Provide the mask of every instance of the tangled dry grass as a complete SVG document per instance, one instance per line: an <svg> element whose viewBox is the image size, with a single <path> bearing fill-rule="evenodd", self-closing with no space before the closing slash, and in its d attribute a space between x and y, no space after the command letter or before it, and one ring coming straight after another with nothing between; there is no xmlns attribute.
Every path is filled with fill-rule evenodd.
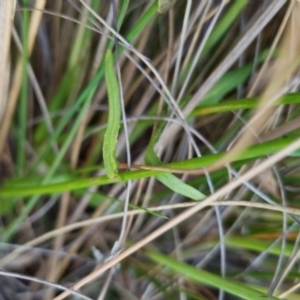
<svg viewBox="0 0 300 300"><path fill-rule="evenodd" d="M23 1L0 0L1 39L0 46L0 211L1 220L0 299L119 299L262 299L299 299L298 265L299 249L299 104L300 2L295 0L180 0L164 3L170 10L165 12L161 2L132 0L112 1L87 0ZM118 136L117 142L108 140L109 148L103 142L105 129L111 125ZM107 149L111 164L117 163L119 168L106 176L110 163L103 165L103 154ZM112 51L116 65L105 69L106 51ZM108 117L119 109L123 117L107 124ZM117 93L108 99L109 87Z"/></svg>

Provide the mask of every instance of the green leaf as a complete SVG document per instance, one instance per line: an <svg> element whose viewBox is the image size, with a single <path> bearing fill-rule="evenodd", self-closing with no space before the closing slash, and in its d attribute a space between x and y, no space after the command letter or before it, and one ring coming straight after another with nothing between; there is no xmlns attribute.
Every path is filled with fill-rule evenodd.
<svg viewBox="0 0 300 300"><path fill-rule="evenodd" d="M210 105L218 103L226 94L245 81L251 73L252 69L252 64L250 64L246 66L226 73L215 85L211 90L204 98L201 102L199 106L207 105L209 104Z"/></svg>
<svg viewBox="0 0 300 300"><path fill-rule="evenodd" d="M119 30L121 26L125 17L128 7L129 3L129 0L123 0L121 3L121 7L120 12L119 14L117 24Z"/></svg>
<svg viewBox="0 0 300 300"><path fill-rule="evenodd" d="M185 196L194 200L201 200L205 198L206 196L199 191L193 187L185 183L181 180L172 174L168 173L163 174L155 176L155 178L161 182L163 184L172 190L177 193Z"/></svg>
<svg viewBox="0 0 300 300"><path fill-rule="evenodd" d="M250 75L253 69L253 62L242 67L228 72L222 77L220 79L208 93L199 104L199 107L206 105L212 105L220 102L227 94L233 90L239 85L245 82ZM258 64L264 61L268 54L268 51L263 51L258 58Z"/></svg>
<svg viewBox="0 0 300 300"><path fill-rule="evenodd" d="M177 193L185 196L194 200L200 200L205 198L206 196L199 191L193 187L185 183L181 180L172 174L170 173L163 173L165 174L156 175L155 178L170 189ZM145 159L146 164L156 166L162 165L162 163L156 154L154 150L154 146L159 136L161 130L158 130L156 134L151 140L147 148Z"/></svg>
<svg viewBox="0 0 300 300"><path fill-rule="evenodd" d="M237 1L234 1L222 18L217 23L205 46L203 50L203 54L201 55L206 55L215 45L219 45L222 41L221 40L225 33L229 30L232 25L237 19L243 8L248 4L248 0L241 0Z"/></svg>
<svg viewBox="0 0 300 300"><path fill-rule="evenodd" d="M108 115L108 121L106 130L104 135L103 148L103 157L104 165L107 175L110 179L114 178L117 173L118 167L118 162L116 158L116 148L117 140L119 132L121 115L121 111L119 86L116 74L114 68L114 64L113 55L111 50L107 50L105 58L105 77L108 95L109 106Z"/></svg>

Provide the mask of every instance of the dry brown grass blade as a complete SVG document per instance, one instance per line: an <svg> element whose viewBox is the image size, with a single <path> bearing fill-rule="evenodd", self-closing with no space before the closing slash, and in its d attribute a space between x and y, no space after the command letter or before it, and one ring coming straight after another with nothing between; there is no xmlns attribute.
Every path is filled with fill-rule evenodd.
<svg viewBox="0 0 300 300"><path fill-rule="evenodd" d="M271 47L267 57L257 75L254 82L251 87L249 92L248 93L247 97L253 97L257 89L265 79L263 78L268 76L267 72L270 61L274 54L274 52L286 27L288 21L290 17L291 12L293 8L293 5L290 5L285 14L285 16L278 31L274 40Z"/></svg>
<svg viewBox="0 0 300 300"><path fill-rule="evenodd" d="M230 160L252 144L257 140L257 136L262 132L265 127L266 122L271 116L274 110L272 107L272 103L278 100L282 96L287 80L290 79L294 72L299 66L300 61L298 55L300 48L300 38L295 33L299 27L296 23L300 21L297 17L298 13L296 7L292 8L292 13L289 19L286 31L281 43L281 52L275 63L272 77L263 95L260 103L252 118L248 123L246 129L232 150L213 166L207 169L210 171L215 171L230 161ZM204 174L204 170L199 170L185 171L178 169L170 169L169 172L179 173ZM293 6L295 5L299 6L299 2L291 2L290 5ZM185 109L185 111L191 107L190 102ZM143 169L151 169L144 165ZM164 136L164 143L166 143L167 138ZM164 171L164 168L159 169Z"/></svg>
<svg viewBox="0 0 300 300"><path fill-rule="evenodd" d="M11 0L0 0L0 38L1 36L0 43L0 125L7 105L7 94L9 75L9 54L11 37L12 27L14 17L15 5L15 1Z"/></svg>
<svg viewBox="0 0 300 300"><path fill-rule="evenodd" d="M123 213L114 213L116 214L100 216L68 225L61 228L50 231L36 238L21 246L15 250L10 253L0 261L1 268L6 267L19 256L21 255L29 249L38 245L44 243L53 238L62 234L68 233L74 230L80 229L89 226L91 226L122 218ZM207 206L239 206L244 207L259 208L267 210L276 211L283 213L283 212L295 215L300 216L300 210L296 208L290 207L275 206L268 204L245 201L240 200L240 201L229 200L225 201L218 201L214 203L208 203ZM148 207L147 210L156 212L167 210L171 210L187 208L197 205L197 203L193 202L188 202L184 203L172 204L167 205L163 205L156 207ZM143 215L146 214L146 210L133 210L129 212L129 216Z"/></svg>
<svg viewBox="0 0 300 300"><path fill-rule="evenodd" d="M285 91L286 87L298 68L300 63L299 57L300 47L300 37L296 32L300 25L298 14L298 7L300 4L292 1L290 4L292 6L291 15L287 24L287 27L281 42L279 55L274 64L274 69L270 81L263 94L260 103L253 116L248 123L245 130L242 135L236 143L233 148L218 164L221 165L227 162L255 142L260 134L265 129L267 122L271 117L274 111L272 105L275 101L279 100Z"/></svg>
<svg viewBox="0 0 300 300"><path fill-rule="evenodd" d="M23 58L19 57L12 78L12 82L8 98L8 103L0 130L0 158L2 154L8 133L14 113L19 93L21 84L22 72L22 59ZM32 13L30 24L28 38L28 52L29 56L32 51L34 43L42 15L41 11L45 8L46 0L37 0L34 2L36 10ZM6 1L10 3L10 0Z"/></svg>
<svg viewBox="0 0 300 300"><path fill-rule="evenodd" d="M279 0L274 2L270 3L269 7L260 15L256 21L247 31L234 47L231 51L211 74L197 92L193 96L185 107L183 111L185 116L189 115L198 104L201 99L211 90L216 83L228 70L238 59L243 52L248 48L251 43L257 36L273 18L278 12L286 2L285 0ZM162 147L166 147L174 135L178 133L181 128L181 126L177 124L172 124L161 136L159 143Z"/></svg>

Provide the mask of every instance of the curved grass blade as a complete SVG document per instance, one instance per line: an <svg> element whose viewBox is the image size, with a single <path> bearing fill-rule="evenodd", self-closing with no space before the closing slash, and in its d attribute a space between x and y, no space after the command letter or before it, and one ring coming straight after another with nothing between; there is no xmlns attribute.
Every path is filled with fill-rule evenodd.
<svg viewBox="0 0 300 300"><path fill-rule="evenodd" d="M118 175L118 177L110 179L105 176L77 179L62 183L54 184L47 184L48 181L41 184L36 184L32 186L20 187L10 186L8 179L5 183L4 187L0 187L0 197L1 201L5 197L39 195L61 193L67 191L71 191L88 188L95 185L102 186L110 184L125 182L129 180L133 180L166 174L168 168L182 168L183 170L208 167L220 160L226 152L215 154L209 154L202 157L185 160L162 165L164 167L166 167L166 171L148 170L143 169L131 171L123 172ZM232 159L230 163L248 159L256 159L275 152L280 150L287 146L297 138L299 137L299 134L295 134L288 137L281 138L257 145L251 147Z"/></svg>
<svg viewBox="0 0 300 300"><path fill-rule="evenodd" d="M104 165L107 175L110 179L114 178L117 173L118 167L118 162L116 158L116 148L117 140L119 132L121 115L120 95L119 91L119 87L117 77L114 68L114 64L112 51L107 50L105 58L105 77L107 89L109 106L108 115L108 121L106 130L104 135L103 148L103 157Z"/></svg>
<svg viewBox="0 0 300 300"><path fill-rule="evenodd" d="M177 177L170 173L163 173L165 174L156 175L155 178L170 189L177 193L178 193L194 200L200 200L205 198L205 195L193 187L187 184L181 180ZM158 131L155 135L151 140L147 148L145 159L146 164L156 166L160 166L163 164L162 163L159 158L156 154L154 150L154 146L159 136L160 132L160 130L158 130Z"/></svg>

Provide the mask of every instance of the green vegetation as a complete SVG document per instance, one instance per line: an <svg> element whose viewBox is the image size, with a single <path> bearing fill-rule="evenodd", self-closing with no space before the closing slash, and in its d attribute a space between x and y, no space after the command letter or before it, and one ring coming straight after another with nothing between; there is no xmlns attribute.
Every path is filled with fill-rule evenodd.
<svg viewBox="0 0 300 300"><path fill-rule="evenodd" d="M37 4L22 0L15 13L16 32L11 45L11 78L4 115L0 115L0 162L1 270L14 272L29 277L24 286L33 297L42 292L46 299L63 299L71 293L70 287L77 292L76 299L207 299L299 299L299 288L291 289L298 280L299 212L284 212L284 207L298 209L299 195L299 145L284 153L293 143L299 143L300 111L298 36L293 35L299 22L300 4L293 2L283 5L284 1L263 1L253 4L254 0L208 1L98 1L41 1ZM251 206L258 202L280 207L281 212ZM248 207L225 205L224 201L247 201ZM230 184L245 173L250 176L233 189ZM45 283L31 284L30 277L41 278ZM262 164L270 159L274 159L267 168ZM172 4L173 8L161 15L163 11ZM210 205L220 200L223 206ZM3 125L10 124L8 134ZM13 292L20 297L17 287Z"/></svg>

